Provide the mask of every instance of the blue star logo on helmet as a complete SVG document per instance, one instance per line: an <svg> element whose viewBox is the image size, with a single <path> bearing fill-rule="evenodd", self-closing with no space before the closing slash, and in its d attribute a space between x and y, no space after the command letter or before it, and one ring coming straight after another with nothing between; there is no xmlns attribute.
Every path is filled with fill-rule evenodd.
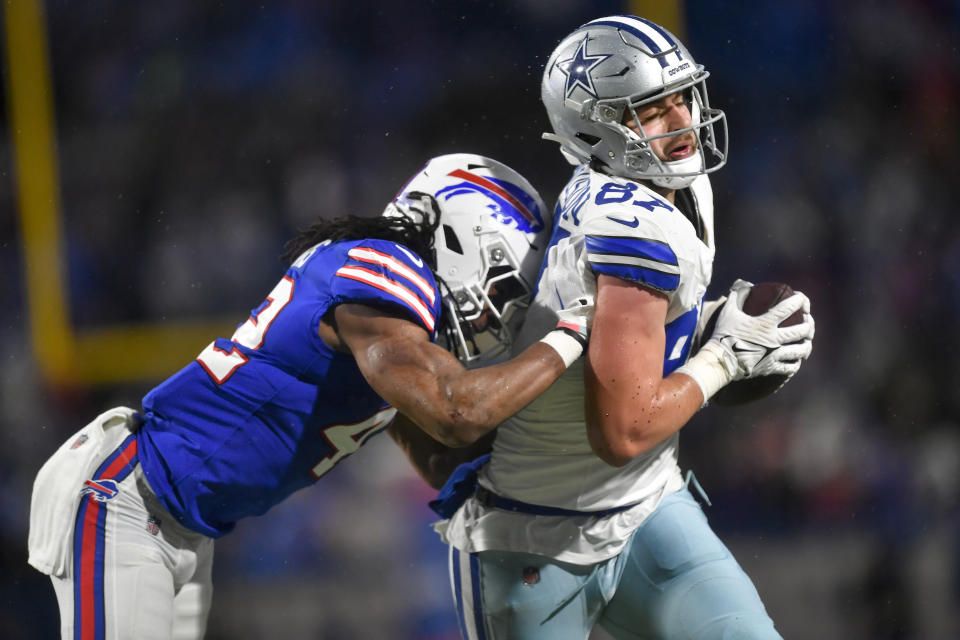
<svg viewBox="0 0 960 640"><path fill-rule="evenodd" d="M569 97L578 86L594 98L598 98L593 82L591 71L613 54L600 54L590 55L587 50L587 45L589 38L589 33L581 41L573 57L558 62L557 67L567 78L565 88L565 97Z"/></svg>

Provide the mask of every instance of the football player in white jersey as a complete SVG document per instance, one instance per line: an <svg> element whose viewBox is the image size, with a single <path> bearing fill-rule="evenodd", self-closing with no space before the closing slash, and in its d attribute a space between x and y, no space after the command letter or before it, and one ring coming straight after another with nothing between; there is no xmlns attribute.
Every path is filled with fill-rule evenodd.
<svg viewBox="0 0 960 640"><path fill-rule="evenodd" d="M587 23L566 37L549 57L542 81L542 98L555 133L543 136L560 143L563 155L577 167L556 205L551 243L517 347L523 348L554 324L572 285L595 297L595 314L586 358L570 367L545 393L499 427L491 456L457 472L434 506L445 517L436 527L450 546L451 581L465 639L584 640L598 624L615 638L780 638L753 585L712 529L687 487L677 461L678 432L715 392L732 381L774 373L792 376L811 352L814 325L807 297L798 292L756 318L741 311L750 283L737 281L725 299L714 330L691 357L714 259L713 204L709 173L721 167L727 158L725 114L709 104L705 82L708 74L677 38L657 24L632 16L611 16ZM800 309L802 323L783 329L778 323Z"/></svg>
<svg viewBox="0 0 960 640"><path fill-rule="evenodd" d="M454 447L473 443L551 384L582 351L586 332L573 331L591 311L575 291L562 327L546 332L543 343L508 361L492 362L525 311L549 233L548 215L538 193L519 173L492 159L472 154L450 154L431 159L401 190L381 217L322 218L290 240L285 256L291 262L276 286L229 338L216 338L196 359L152 389L143 399L141 411L121 407L105 412L65 442L45 463L34 480L28 545L30 564L51 577L61 612L61 637L97 640L165 640L203 637L211 604L214 540L229 533L239 520L261 514L316 481L379 433L388 432L429 479L449 471L422 446L441 441ZM498 337L484 346L484 333Z"/></svg>

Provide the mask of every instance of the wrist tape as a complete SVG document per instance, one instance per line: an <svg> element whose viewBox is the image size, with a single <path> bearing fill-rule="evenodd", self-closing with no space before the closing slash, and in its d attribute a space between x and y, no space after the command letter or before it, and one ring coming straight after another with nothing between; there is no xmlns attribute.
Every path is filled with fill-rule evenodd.
<svg viewBox="0 0 960 640"><path fill-rule="evenodd" d="M722 352L723 347L713 342L708 342L702 346L698 352L675 371L687 375L695 381L702 391L704 406L711 397L731 380L732 374L726 367Z"/></svg>
<svg viewBox="0 0 960 640"><path fill-rule="evenodd" d="M545 335L540 341L546 344L552 348L560 355L563 360L565 367L568 367L581 356L586 345L586 338L577 332L567 327L560 327Z"/></svg>

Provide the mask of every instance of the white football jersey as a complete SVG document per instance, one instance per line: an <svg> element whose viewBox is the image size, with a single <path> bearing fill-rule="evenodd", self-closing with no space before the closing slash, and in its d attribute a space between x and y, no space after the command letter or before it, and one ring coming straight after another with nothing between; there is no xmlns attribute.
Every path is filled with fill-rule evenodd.
<svg viewBox="0 0 960 640"><path fill-rule="evenodd" d="M452 545L464 551L504 550L546 554L563 561L590 563L618 554L632 532L664 497L683 486L677 461L677 434L621 467L610 466L595 455L588 441L584 421L584 358L577 360L545 393L499 427L491 460L480 473L480 484L498 495L528 503L588 512L637 503L635 508L603 518L592 516L538 516L483 507L472 497L449 522L437 527ZM515 348L520 351L555 327L561 296L567 287L576 286L592 296L596 291L596 274L603 273L634 281L663 292L669 299L665 330L664 377L686 361L701 304L711 277L714 254L712 192L708 176L699 176L687 191L677 192L676 206L636 181L610 176L580 166L561 194L554 215L554 230L535 296Z"/></svg>

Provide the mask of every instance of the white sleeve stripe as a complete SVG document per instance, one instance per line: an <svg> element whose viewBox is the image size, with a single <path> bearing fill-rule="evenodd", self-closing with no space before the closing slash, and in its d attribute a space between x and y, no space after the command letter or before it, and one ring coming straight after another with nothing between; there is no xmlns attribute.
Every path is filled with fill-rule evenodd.
<svg viewBox="0 0 960 640"><path fill-rule="evenodd" d="M604 254L588 253L587 258L590 263L605 264L617 264L635 266L641 267L667 274L680 275L681 271L678 265L674 265L654 260L632 256Z"/></svg>
<svg viewBox="0 0 960 640"><path fill-rule="evenodd" d="M428 300L433 301L436 295L434 290L427 281L412 269L392 256L367 247L354 247L348 251L348 256L358 261L379 264L412 282L427 296Z"/></svg>
<svg viewBox="0 0 960 640"><path fill-rule="evenodd" d="M421 317L428 329L432 332L435 325L435 319L419 297L406 287L388 279L380 274L361 267L343 266L334 275L359 281L391 294L407 304Z"/></svg>

